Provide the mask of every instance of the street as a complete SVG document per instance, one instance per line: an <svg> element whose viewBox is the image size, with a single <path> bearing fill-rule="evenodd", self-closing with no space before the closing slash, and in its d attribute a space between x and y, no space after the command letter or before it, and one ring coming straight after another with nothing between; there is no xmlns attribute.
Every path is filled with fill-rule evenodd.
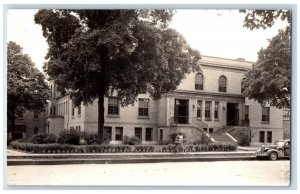
<svg viewBox="0 0 300 194"><path fill-rule="evenodd" d="M187 162L165 163L152 163L130 164L93 164L71 165L45 165L11 166L7 166L7 180L9 185L100 185L132 185L155 186L288 186L290 179L290 160L280 160L278 161L230 161L208 162Z"/></svg>

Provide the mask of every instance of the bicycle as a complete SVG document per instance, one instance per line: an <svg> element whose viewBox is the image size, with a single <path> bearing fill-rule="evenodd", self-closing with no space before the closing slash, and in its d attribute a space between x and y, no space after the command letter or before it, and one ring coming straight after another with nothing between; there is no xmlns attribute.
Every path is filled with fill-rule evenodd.
<svg viewBox="0 0 300 194"><path fill-rule="evenodd" d="M191 149L188 145L184 144L185 143L183 142L187 140L182 140L184 141L182 142L175 142L175 146L173 150L174 153L176 153L187 152L185 153L191 152Z"/></svg>

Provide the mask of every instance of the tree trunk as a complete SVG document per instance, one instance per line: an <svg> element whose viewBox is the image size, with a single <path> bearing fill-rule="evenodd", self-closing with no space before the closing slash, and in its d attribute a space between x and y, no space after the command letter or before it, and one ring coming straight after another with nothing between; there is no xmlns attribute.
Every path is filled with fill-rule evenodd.
<svg viewBox="0 0 300 194"><path fill-rule="evenodd" d="M99 92L98 103L98 144L102 144L104 140L104 94L101 90L101 92Z"/></svg>
<svg viewBox="0 0 300 194"><path fill-rule="evenodd" d="M11 113L10 118L11 126L9 126L11 131L11 140L15 140L15 109L13 100L12 99L11 109Z"/></svg>

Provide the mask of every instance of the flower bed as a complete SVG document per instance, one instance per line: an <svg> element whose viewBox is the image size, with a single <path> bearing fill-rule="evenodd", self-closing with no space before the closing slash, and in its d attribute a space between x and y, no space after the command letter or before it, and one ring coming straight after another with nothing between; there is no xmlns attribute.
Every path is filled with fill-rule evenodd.
<svg viewBox="0 0 300 194"><path fill-rule="evenodd" d="M35 153L114 153L135 152L172 152L174 149L174 145L78 145L60 144L56 143L50 144L37 144L22 142L15 141L10 143L13 149L21 150L23 151ZM224 143L214 143L206 145L190 145L192 152L218 151L233 151L237 149L237 145L233 143Z"/></svg>

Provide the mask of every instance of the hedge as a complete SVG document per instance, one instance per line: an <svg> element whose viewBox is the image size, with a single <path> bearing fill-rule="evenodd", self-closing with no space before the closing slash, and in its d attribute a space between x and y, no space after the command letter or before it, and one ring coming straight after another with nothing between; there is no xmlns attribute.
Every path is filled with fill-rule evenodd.
<svg viewBox="0 0 300 194"><path fill-rule="evenodd" d="M35 153L116 153L123 152L121 153L128 152L173 152L175 145L78 145L60 144L56 143L52 144L36 144L14 141L10 143L13 149L15 149ZM189 145L193 153L194 152L217 151L233 151L237 149L237 144L233 143L224 143L213 143L206 145Z"/></svg>

